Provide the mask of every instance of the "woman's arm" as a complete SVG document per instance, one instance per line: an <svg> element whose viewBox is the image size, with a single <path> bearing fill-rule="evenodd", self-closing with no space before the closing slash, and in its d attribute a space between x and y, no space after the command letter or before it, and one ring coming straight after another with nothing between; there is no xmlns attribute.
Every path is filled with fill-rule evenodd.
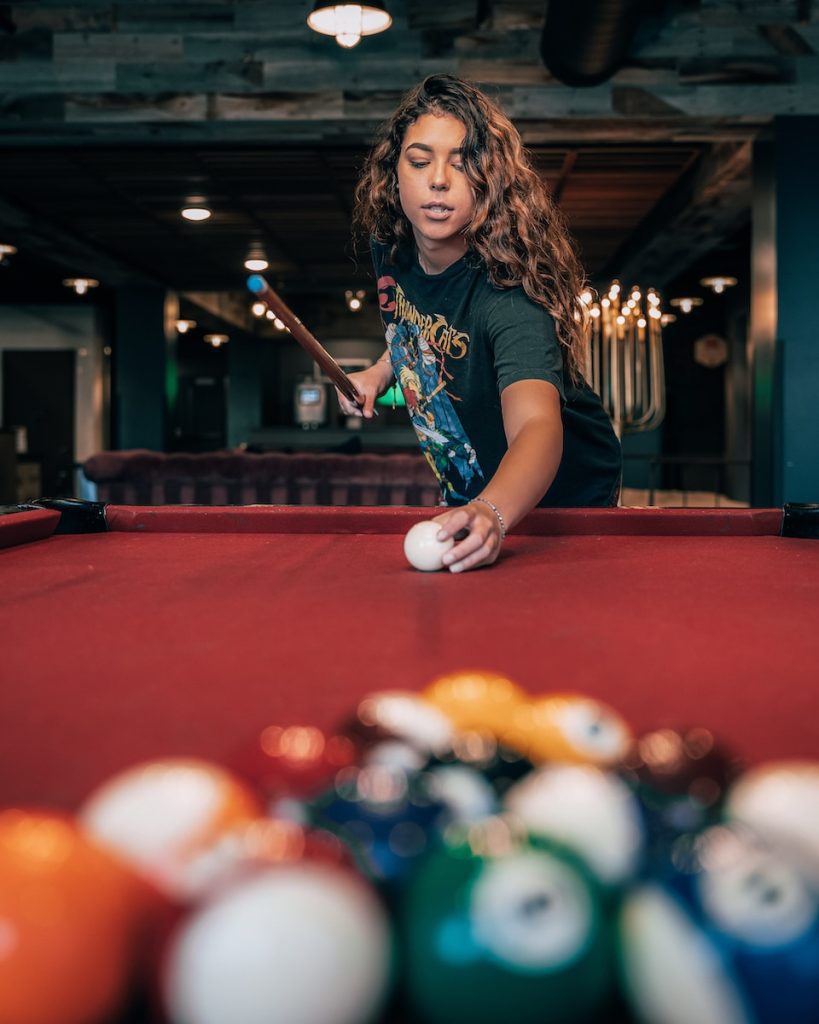
<svg viewBox="0 0 819 1024"><path fill-rule="evenodd" d="M341 410L346 416L355 416L370 419L374 414L374 406L376 399L386 392L393 382L394 378L388 350L377 361L365 370L352 373L348 375L363 398L363 404L359 406L349 401L336 388L336 393Z"/></svg>
<svg viewBox="0 0 819 1024"><path fill-rule="evenodd" d="M562 455L563 436L559 393L553 384L539 380L524 380L508 385L501 394L502 413L508 448L495 474L479 496L492 504L475 501L437 517L435 521L441 525L443 535L449 537L464 529L470 530L468 536L453 547L444 559L454 573L494 562L499 554L503 530L511 527L536 506L554 480ZM499 516L490 506L496 506Z"/></svg>

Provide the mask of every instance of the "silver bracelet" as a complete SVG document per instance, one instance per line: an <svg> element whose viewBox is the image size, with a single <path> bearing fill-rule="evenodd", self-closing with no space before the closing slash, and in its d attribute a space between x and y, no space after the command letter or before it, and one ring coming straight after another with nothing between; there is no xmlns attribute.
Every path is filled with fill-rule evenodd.
<svg viewBox="0 0 819 1024"><path fill-rule="evenodd" d="M471 502L481 502L489 507L493 511L497 518L500 529L500 535L501 542L505 539L506 533L506 526L501 512L493 502L483 497L476 497L471 500Z"/></svg>

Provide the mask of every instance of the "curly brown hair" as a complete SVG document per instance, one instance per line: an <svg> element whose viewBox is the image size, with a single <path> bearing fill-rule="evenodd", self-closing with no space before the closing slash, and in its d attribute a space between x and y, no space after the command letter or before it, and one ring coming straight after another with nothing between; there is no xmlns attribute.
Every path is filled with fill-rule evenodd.
<svg viewBox="0 0 819 1024"><path fill-rule="evenodd" d="M474 214L464 233L468 246L481 256L493 284L500 289L521 286L528 297L551 313L569 374L575 382L582 376L587 344L584 326L584 305L578 300L584 285L584 275L563 216L531 162L516 128L502 110L474 85L450 75L436 73L406 93L394 114L379 130L355 190L354 224L361 232L391 246L390 258L395 262L399 249L412 239L411 226L402 209L398 195L397 169L404 133L422 114L449 114L464 124L463 165L474 192Z"/></svg>

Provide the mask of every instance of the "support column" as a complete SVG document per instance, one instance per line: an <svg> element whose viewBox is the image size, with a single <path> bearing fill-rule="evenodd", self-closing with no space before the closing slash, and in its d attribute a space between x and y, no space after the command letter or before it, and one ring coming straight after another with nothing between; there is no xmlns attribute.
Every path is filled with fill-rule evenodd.
<svg viewBox="0 0 819 1024"><path fill-rule="evenodd" d="M819 272L816 226L819 221L819 117L784 117L775 120L771 137L755 145L752 251L752 291L749 347L753 400L752 469L752 505L777 506L790 501L819 501L819 357L817 295Z"/></svg>
<svg viewBox="0 0 819 1024"><path fill-rule="evenodd" d="M178 317L178 297L159 287L133 287L120 289L117 294L115 320L113 443L117 449L145 448L156 451L166 451L168 430L175 408L178 382L176 363L176 321Z"/></svg>
<svg viewBox="0 0 819 1024"><path fill-rule="evenodd" d="M259 429L261 422L262 400L261 345L265 344L264 340L236 330L232 335L228 347L227 441L228 447L235 447L247 441L250 433Z"/></svg>

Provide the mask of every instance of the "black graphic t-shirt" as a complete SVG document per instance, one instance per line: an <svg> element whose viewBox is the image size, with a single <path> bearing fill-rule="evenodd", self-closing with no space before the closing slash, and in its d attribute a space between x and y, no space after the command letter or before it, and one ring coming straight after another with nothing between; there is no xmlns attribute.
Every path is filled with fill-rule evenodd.
<svg viewBox="0 0 819 1024"><path fill-rule="evenodd" d="M413 250L399 256L397 263L389 263L389 247L373 241L371 248L378 288L380 309L393 368L424 454L439 481L446 505L462 504L479 494L494 474L508 448L503 425L500 395L504 388L517 381L533 379L551 382L560 394L564 434L563 457L556 477L540 506L606 506L615 502L621 469L620 445L597 395L586 385L574 386L565 370L551 315L527 297L522 288L499 289L492 285L481 258L470 252L437 276L424 273Z"/></svg>

